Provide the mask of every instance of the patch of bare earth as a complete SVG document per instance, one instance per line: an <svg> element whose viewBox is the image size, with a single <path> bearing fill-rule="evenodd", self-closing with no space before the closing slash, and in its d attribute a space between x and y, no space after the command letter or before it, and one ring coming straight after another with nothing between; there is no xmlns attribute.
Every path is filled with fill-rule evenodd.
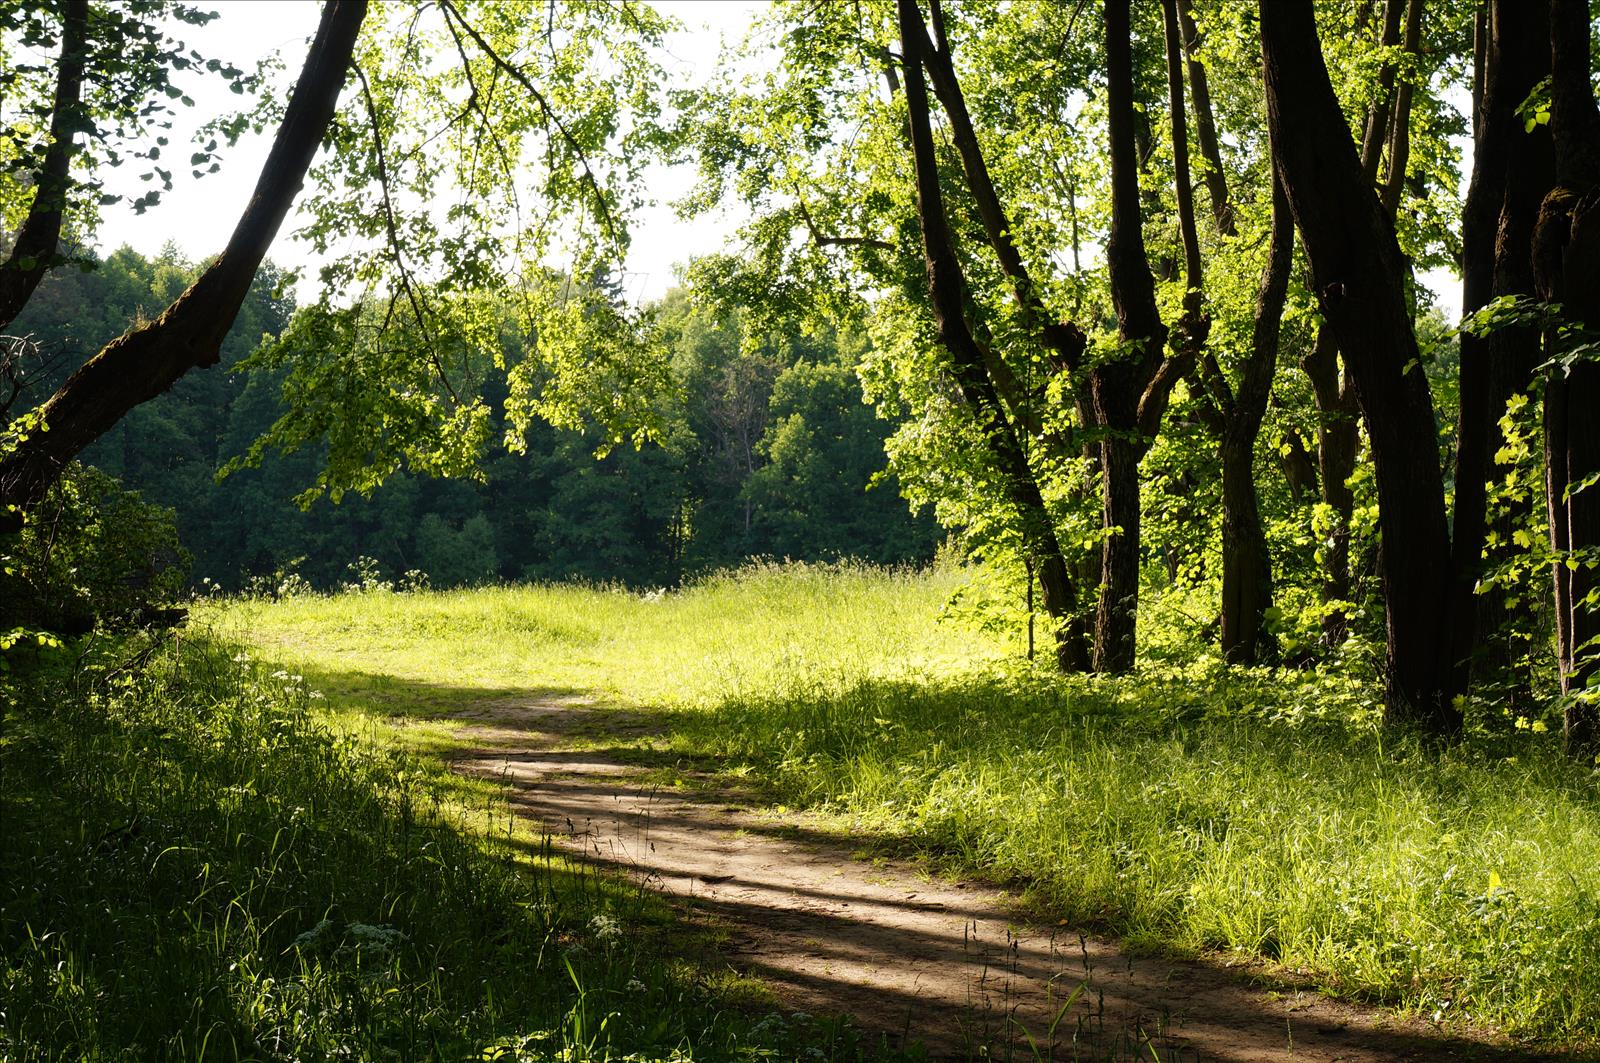
<svg viewBox="0 0 1600 1063"><path fill-rule="evenodd" d="M1543 1058L1479 1037L1466 1039L1424 1023L1253 978L1219 964L1128 954L1115 943L1026 920L1012 894L979 884L938 880L904 862L859 859L848 839L818 830L807 816L764 814L727 787L660 787L611 749L561 748L637 740L652 730L648 717L592 708L580 699L504 698L467 707L462 734L485 747L456 761L457 770L508 781L515 810L536 821L566 848L640 877L714 921L727 934L726 962L764 981L788 1007L818 1014L846 1013L862 1028L896 1043L923 1042L931 1059L1129 1059L1370 1063L1401 1060L1527 1060Z"/></svg>

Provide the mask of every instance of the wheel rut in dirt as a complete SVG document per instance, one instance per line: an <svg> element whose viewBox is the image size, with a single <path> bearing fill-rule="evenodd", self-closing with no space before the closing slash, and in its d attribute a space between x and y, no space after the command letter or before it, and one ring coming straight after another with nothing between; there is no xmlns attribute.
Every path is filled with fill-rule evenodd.
<svg viewBox="0 0 1600 1063"><path fill-rule="evenodd" d="M618 751L573 747L573 739L635 741L653 731L648 716L594 709L580 700L504 699L465 709L463 735L484 745L454 764L459 771L505 780L515 812L536 821L569 851L637 877L713 920L726 934L725 959L738 971L760 977L787 1007L820 1014L844 1013L873 1036L923 1043L932 1059L1110 1059L1372 1063L1402 1060L1529 1060L1546 1058L1480 1039L1462 1039L1422 1022L1335 1001L1288 984L1267 984L1216 964L1130 954L1104 939L1028 921L1012 895L986 885L940 880L903 861L861 858L851 839L819 829L812 816L763 812L750 799L702 774L697 788L651 785L646 772Z"/></svg>

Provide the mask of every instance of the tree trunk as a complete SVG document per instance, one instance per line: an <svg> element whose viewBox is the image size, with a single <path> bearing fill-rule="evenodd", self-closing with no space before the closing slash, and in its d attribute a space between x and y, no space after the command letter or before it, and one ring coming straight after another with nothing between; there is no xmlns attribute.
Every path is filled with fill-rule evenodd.
<svg viewBox="0 0 1600 1063"><path fill-rule="evenodd" d="M1554 183L1554 148L1546 126L1526 131L1515 110L1550 72L1548 11L1540 5L1507 0L1492 0L1482 23L1481 74L1476 97L1474 167L1462 218L1463 312L1469 314L1501 295L1533 295L1532 236L1541 201ZM1451 610L1456 619L1452 659L1460 673L1455 686L1465 690L1476 673L1509 676L1516 650L1497 634L1511 620L1503 591L1475 592L1484 568L1487 529L1486 486L1494 472L1493 457L1501 439L1497 424L1513 394L1530 384L1538 358L1540 337L1535 327L1505 329L1484 338L1463 331L1460 337L1460 398L1452 546L1456 583ZM1519 629L1530 630L1534 620L1526 607L1521 607ZM1500 538L1509 544L1511 527Z"/></svg>
<svg viewBox="0 0 1600 1063"><path fill-rule="evenodd" d="M1400 82L1395 103L1388 164L1382 191L1382 201L1385 209L1392 218L1396 214L1409 160L1409 123L1415 87L1409 75ZM1410 0L1406 17L1405 40L1405 51L1413 55L1419 53L1424 0Z"/></svg>
<svg viewBox="0 0 1600 1063"><path fill-rule="evenodd" d="M1311 382L1318 409L1317 469L1322 502L1326 508L1328 526L1320 544L1322 579L1321 591L1323 646L1330 651L1341 646L1348 634L1348 604L1351 599L1350 527L1354 508L1354 495L1347 483L1354 471L1359 450L1359 410L1350 381L1341 373L1337 338L1326 323L1317 331L1312 350L1301 359L1301 367Z"/></svg>
<svg viewBox="0 0 1600 1063"><path fill-rule="evenodd" d="M65 0L62 6L62 36L56 86L52 104L49 145L34 179L34 196L28 214L19 229L10 254L0 268L0 331L7 329L18 316L56 258L67 199L71 186L71 162L77 150L76 133L84 126L81 97L85 60L88 49L87 33L88 11L87 0Z"/></svg>
<svg viewBox="0 0 1600 1063"><path fill-rule="evenodd" d="M1226 661L1241 664L1256 664L1272 642L1265 628L1265 613L1272 603L1272 578L1266 540L1260 517L1254 471L1254 452L1276 368L1282 317L1293 258L1293 219L1280 182L1274 179L1269 257L1258 288L1250 356L1225 412L1221 448L1223 483L1223 570L1221 619L1221 647Z"/></svg>
<svg viewBox="0 0 1600 1063"><path fill-rule="evenodd" d="M1405 291L1406 268L1391 223L1366 176L1326 71L1310 0L1272 0L1259 6L1270 129L1275 157L1309 261L1321 311L1338 340L1371 441L1380 508L1381 568L1387 608L1386 722L1418 726L1438 735L1458 733L1462 717L1452 699L1448 610L1443 608L1452 586L1443 486L1431 396L1421 365Z"/></svg>
<svg viewBox="0 0 1600 1063"><path fill-rule="evenodd" d="M1106 246L1112 301L1125 354L1092 367L1088 378L1095 426L1103 433L1099 446L1102 486L1102 578L1096 612L1094 670L1113 674L1129 672L1135 663L1135 633L1141 546L1138 465L1164 413L1171 388L1188 370L1180 352L1170 359L1163 356L1167 335L1154 298L1154 281L1144 246L1138 172L1128 0L1105 0L1105 17L1109 151L1111 162L1111 223Z"/></svg>
<svg viewBox="0 0 1600 1063"><path fill-rule="evenodd" d="M919 219L923 237L930 302L941 342L950 355L957 384L978 422L1024 527L1024 538L1037 558L1044 607L1055 629L1058 665L1065 671L1082 671L1087 664L1087 650L1074 637L1070 622L1077 599L1048 511L1015 429L1009 421L967 317L965 283L944 210L930 120L928 93L923 71L928 34L915 0L898 0L909 130L913 154Z"/></svg>
<svg viewBox="0 0 1600 1063"><path fill-rule="evenodd" d="M1591 353L1565 368L1555 367L1547 384L1545 413L1548 498L1552 543L1557 552L1554 584L1562 691L1568 696L1564 732L1569 752L1587 762L1600 749L1600 709L1595 688L1600 672L1600 483L1588 482L1600 475L1600 364ZM1534 267L1540 298L1560 304L1568 324L1600 325L1600 117L1591 88L1590 15L1588 0L1552 0L1550 7L1551 73L1551 131L1554 142L1557 186L1543 201L1533 240ZM1550 352L1562 356L1573 353L1559 349Z"/></svg>
<svg viewBox="0 0 1600 1063"><path fill-rule="evenodd" d="M1318 465L1326 523L1319 551L1321 558L1322 643L1327 650L1337 649L1349 635L1349 604L1353 590L1350 551L1350 529L1354 508L1354 495L1346 483L1355 470L1360 448L1360 410L1348 372L1342 372L1338 341L1332 328L1325 323L1317 332L1312 349L1303 356L1300 364L1312 385L1319 412ZM1377 88L1365 122L1360 157L1362 179L1368 185L1375 184L1381 171L1386 137L1391 141L1391 161L1395 156L1396 136L1408 139L1408 120L1398 123L1392 118L1398 65L1391 58L1380 68ZM1400 45L1402 21L1407 9L1406 0L1385 0L1377 44L1386 49ZM1414 8L1414 22L1420 33L1420 6ZM1363 16L1360 32L1371 15L1370 8ZM1408 47L1414 52L1416 44L1408 35ZM1392 222L1395 210L1388 208Z"/></svg>
<svg viewBox="0 0 1600 1063"><path fill-rule="evenodd" d="M1132 670L1136 660L1137 601L1140 566L1140 524L1141 514L1139 466L1145 447L1133 438L1109 438L1100 445L1102 496L1102 526L1107 532L1101 555L1101 580L1095 620L1093 668L1097 673L1124 674Z"/></svg>
<svg viewBox="0 0 1600 1063"><path fill-rule="evenodd" d="M1201 155L1206 164L1205 181L1211 201L1217 231L1225 235L1234 235L1235 227L1214 121L1206 69L1198 58L1199 35L1193 17L1191 0L1176 0L1176 11L1180 24L1190 92L1195 114L1196 136Z"/></svg>

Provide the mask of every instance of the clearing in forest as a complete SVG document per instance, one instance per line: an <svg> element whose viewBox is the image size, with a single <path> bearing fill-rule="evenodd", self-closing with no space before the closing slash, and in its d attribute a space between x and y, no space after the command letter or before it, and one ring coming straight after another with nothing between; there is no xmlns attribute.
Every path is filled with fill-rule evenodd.
<svg viewBox="0 0 1600 1063"><path fill-rule="evenodd" d="M1199 673L1109 684L1067 682L1006 663L1016 647L936 618L964 574L769 567L666 595L545 587L409 595L369 594L230 605L223 620L302 668L339 709L365 712L381 732L438 752L463 772L503 779L515 809L571 849L648 881L725 937L719 962L760 977L789 1008L849 1014L871 1032L924 1041L935 1058L1059 1058L1341 1059L1530 1058L1493 1029L1556 1046L1592 1041L1597 1012L1587 902L1600 888L1588 857L1600 826L1594 794L1554 760L1387 749L1336 687L1233 684L1230 704L1207 705L1218 689ZM1316 989L1401 1007L1396 1011L1333 1001Z"/></svg>

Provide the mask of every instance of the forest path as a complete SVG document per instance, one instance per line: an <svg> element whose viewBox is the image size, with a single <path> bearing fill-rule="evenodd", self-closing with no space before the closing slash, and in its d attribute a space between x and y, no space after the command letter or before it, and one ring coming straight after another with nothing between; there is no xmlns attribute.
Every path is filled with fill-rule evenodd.
<svg viewBox="0 0 1600 1063"><path fill-rule="evenodd" d="M870 1034L924 1042L932 1059L1276 1061L1362 1063L1403 1060L1525 1060L1546 1058L1483 1042L1457 1039L1426 1023L1326 999L1313 991L1258 983L1218 965L1129 954L1112 942L1030 922L1012 895L984 885L940 880L904 861L863 858L849 839L821 829L813 816L765 811L712 772L682 772L689 786L651 782L648 740L658 732L649 715L595 708L582 700L532 697L487 700L462 708L460 737L478 747L454 761L458 771L509 782L513 809L540 824L568 851L643 878L648 885L680 900L727 934L724 956L733 969L759 977L787 1007L819 1014L845 1013Z"/></svg>

